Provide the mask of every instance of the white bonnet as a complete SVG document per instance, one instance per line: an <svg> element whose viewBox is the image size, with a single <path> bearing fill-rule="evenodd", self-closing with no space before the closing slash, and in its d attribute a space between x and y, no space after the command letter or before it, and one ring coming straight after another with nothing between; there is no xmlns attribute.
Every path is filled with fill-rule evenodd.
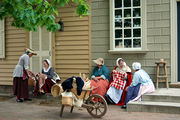
<svg viewBox="0 0 180 120"><path fill-rule="evenodd" d="M119 63L120 60L123 60L124 66L126 66L126 64L122 58L118 58L116 61L116 65L119 66L120 66Z"/></svg>
<svg viewBox="0 0 180 120"><path fill-rule="evenodd" d="M141 64L138 62L134 62L132 65L133 70L137 70L141 69Z"/></svg>

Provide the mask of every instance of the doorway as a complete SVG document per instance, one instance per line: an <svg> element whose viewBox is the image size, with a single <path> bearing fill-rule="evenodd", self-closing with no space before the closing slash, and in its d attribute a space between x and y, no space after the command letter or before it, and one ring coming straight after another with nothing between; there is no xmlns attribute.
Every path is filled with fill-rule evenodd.
<svg viewBox="0 0 180 120"><path fill-rule="evenodd" d="M37 54L37 55L32 57L30 64L30 69L31 67L32 72L37 73L42 71L42 66L43 68L42 62L43 60L48 59L51 61L52 57L51 48L52 33L47 31L46 28L39 28L37 32L30 32L30 48L34 49Z"/></svg>

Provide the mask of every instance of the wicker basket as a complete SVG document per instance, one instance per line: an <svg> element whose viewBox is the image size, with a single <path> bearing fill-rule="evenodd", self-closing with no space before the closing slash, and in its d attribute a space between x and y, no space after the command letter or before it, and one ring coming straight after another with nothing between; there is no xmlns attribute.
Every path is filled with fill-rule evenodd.
<svg viewBox="0 0 180 120"><path fill-rule="evenodd" d="M62 105L66 105L71 106L73 105L73 98L71 97L67 97L63 96L62 99Z"/></svg>
<svg viewBox="0 0 180 120"><path fill-rule="evenodd" d="M34 86L35 82L35 80L31 78L29 78L28 81L28 85L30 86Z"/></svg>
<svg viewBox="0 0 180 120"><path fill-rule="evenodd" d="M63 91L61 84L54 84L51 89L51 93L53 96L54 97L59 97Z"/></svg>

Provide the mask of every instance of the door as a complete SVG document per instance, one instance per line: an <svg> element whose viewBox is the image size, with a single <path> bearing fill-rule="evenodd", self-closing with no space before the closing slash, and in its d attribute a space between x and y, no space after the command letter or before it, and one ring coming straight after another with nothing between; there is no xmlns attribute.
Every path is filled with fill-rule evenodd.
<svg viewBox="0 0 180 120"><path fill-rule="evenodd" d="M34 49L35 51L36 53L37 51L37 56L33 56L30 63L30 67L32 71L32 72L37 73L42 71L42 66L43 68L42 62L43 60L48 59L51 61L52 58L51 57L52 53L51 55L51 32L49 32L45 29L47 28L38 28L40 29L36 32L30 32L30 48Z"/></svg>
<svg viewBox="0 0 180 120"><path fill-rule="evenodd" d="M180 71L180 62L179 64L180 56L180 47L179 49L180 45L180 2L178 2L177 5L177 15L178 13L177 17L178 31L177 29L178 32L177 33L178 37L177 35L178 39L177 44L178 42L177 46L178 44L177 49L178 53L177 51L178 56L177 54L178 58L177 56L178 60L177 59L178 63L178 82L180 82L180 73L179 75Z"/></svg>

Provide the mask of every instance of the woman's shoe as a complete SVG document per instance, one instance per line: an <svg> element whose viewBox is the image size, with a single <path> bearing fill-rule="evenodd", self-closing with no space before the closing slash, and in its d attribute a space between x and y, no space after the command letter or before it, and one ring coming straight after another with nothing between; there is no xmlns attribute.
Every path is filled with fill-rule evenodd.
<svg viewBox="0 0 180 120"><path fill-rule="evenodd" d="M21 99L16 99L16 102L23 102L23 100Z"/></svg>
<svg viewBox="0 0 180 120"><path fill-rule="evenodd" d="M126 109L127 107L128 106L124 105L120 107L123 109Z"/></svg>

